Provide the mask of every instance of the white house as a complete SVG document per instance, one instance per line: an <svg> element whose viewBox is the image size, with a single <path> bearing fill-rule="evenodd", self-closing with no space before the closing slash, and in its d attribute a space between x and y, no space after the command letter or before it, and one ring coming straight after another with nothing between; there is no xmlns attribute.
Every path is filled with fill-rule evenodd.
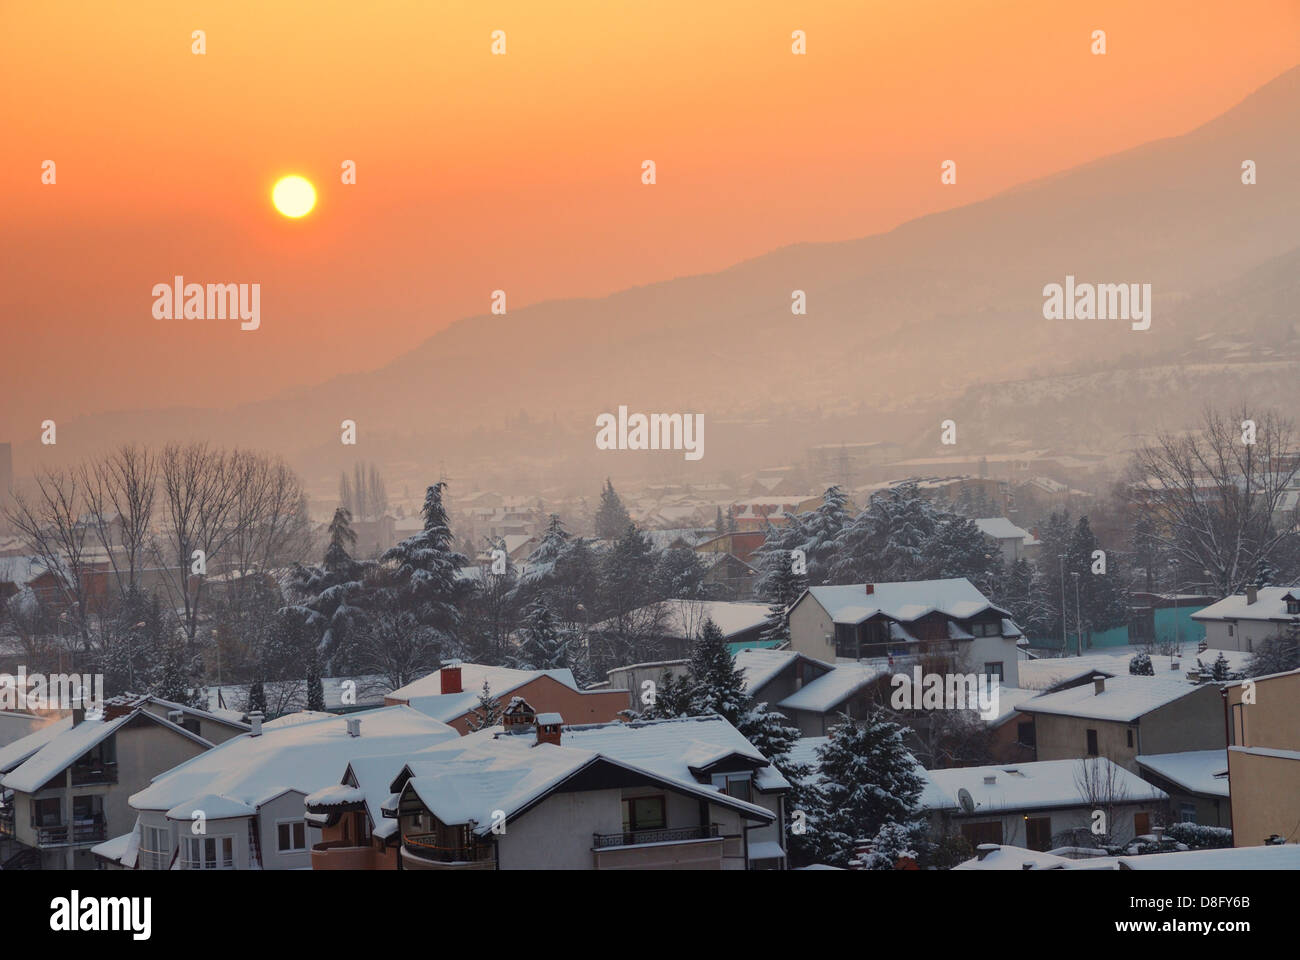
<svg viewBox="0 0 1300 960"><path fill-rule="evenodd" d="M1227 597L1191 615L1193 619L1202 623L1206 630L1206 642L1209 648L1251 652L1262 641L1284 634L1290 621L1300 618L1300 587L1266 587L1258 588L1251 586L1244 593Z"/></svg>

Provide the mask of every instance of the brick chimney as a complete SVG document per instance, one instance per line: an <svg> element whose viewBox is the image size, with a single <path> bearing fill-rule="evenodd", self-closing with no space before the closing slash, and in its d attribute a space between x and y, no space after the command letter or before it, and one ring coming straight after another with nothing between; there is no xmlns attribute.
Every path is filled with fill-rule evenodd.
<svg viewBox="0 0 1300 960"><path fill-rule="evenodd" d="M536 715L537 743L549 743L557 746L561 745L561 734L563 722L561 714L554 712L549 712Z"/></svg>
<svg viewBox="0 0 1300 960"><path fill-rule="evenodd" d="M110 721L128 714L138 706L139 701L127 695L123 695L106 701L103 710L103 720Z"/></svg>
<svg viewBox="0 0 1300 960"><path fill-rule="evenodd" d="M1094 695L1101 695L1105 689L1105 677L1096 677L1094 680Z"/></svg>
<svg viewBox="0 0 1300 960"><path fill-rule="evenodd" d="M874 595L874 584L868 582L865 586L865 595Z"/></svg>
<svg viewBox="0 0 1300 960"><path fill-rule="evenodd" d="M460 661L450 661L440 669L441 693L445 695L463 692L462 681L462 675Z"/></svg>
<svg viewBox="0 0 1300 960"><path fill-rule="evenodd" d="M1246 587L1246 599L1247 605L1252 605L1257 602L1258 593L1257 586L1251 585Z"/></svg>

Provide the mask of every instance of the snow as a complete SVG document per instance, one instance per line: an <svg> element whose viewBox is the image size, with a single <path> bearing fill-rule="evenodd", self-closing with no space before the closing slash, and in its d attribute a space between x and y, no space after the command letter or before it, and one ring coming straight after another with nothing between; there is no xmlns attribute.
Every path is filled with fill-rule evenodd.
<svg viewBox="0 0 1300 960"><path fill-rule="evenodd" d="M286 714L263 724L263 730L281 728L307 722L311 722L322 719L326 719L334 715L327 712L304 710Z"/></svg>
<svg viewBox="0 0 1300 960"><path fill-rule="evenodd" d="M1283 845L1238 847L1153 854L1119 858L1120 869L1141 870L1300 870L1300 845L1292 843Z"/></svg>
<svg viewBox="0 0 1300 960"><path fill-rule="evenodd" d="M856 624L878 614L897 620L912 621L935 610L957 619L968 619L987 610L1006 612L994 607L966 577L939 580L887 583L875 583L872 595L865 592L865 584L811 587L807 591L827 612L835 623Z"/></svg>
<svg viewBox="0 0 1300 960"><path fill-rule="evenodd" d="M777 708L784 710L802 710L820 713L828 712L847 699L879 679L892 673L892 668L887 665L878 666L849 662L837 664L833 670L809 682L793 694L776 704Z"/></svg>
<svg viewBox="0 0 1300 960"><path fill-rule="evenodd" d="M661 602L662 618L660 632L666 636L687 639L695 638L707 618L712 620L726 639L762 627L766 622L771 609L768 604L748 602L670 599ZM612 630L614 625L613 621L605 621L594 626L592 630L598 632Z"/></svg>
<svg viewBox="0 0 1300 960"><path fill-rule="evenodd" d="M803 660L825 670L833 669L832 665L809 657L796 651L752 648L745 648L736 653L734 660L736 670L741 674L745 691L752 694L760 690L774 679L784 670L798 660Z"/></svg>
<svg viewBox="0 0 1300 960"><path fill-rule="evenodd" d="M786 852L777 841L768 840L749 843L749 860L774 859L786 857Z"/></svg>
<svg viewBox="0 0 1300 960"><path fill-rule="evenodd" d="M952 868L955 870L1012 870L1064 868L1074 862L1064 857L1018 847L1003 845L987 852L983 859L973 858ZM993 845L981 845L981 850Z"/></svg>
<svg viewBox="0 0 1300 960"><path fill-rule="evenodd" d="M961 811L957 792L963 788L969 791L979 814L997 813L1087 804L1087 800L1076 781L1084 772L1083 760L1071 759L920 771L926 782L919 803L924 810ZM1166 800L1166 793L1106 759L1101 757L1096 761L1113 769L1115 779L1111 782L1109 770L1101 769L1096 773L1100 783L1114 783L1121 802L1134 803ZM995 777L994 784L985 783L985 778Z"/></svg>
<svg viewBox="0 0 1300 960"><path fill-rule="evenodd" d="M304 801L305 805L309 807L322 807L361 804L366 803L366 793L359 788L341 783L326 787L307 796Z"/></svg>
<svg viewBox="0 0 1300 960"><path fill-rule="evenodd" d="M536 715L535 720L538 726L558 725L563 723L563 719L561 714L557 712L545 712Z"/></svg>
<svg viewBox="0 0 1300 960"><path fill-rule="evenodd" d="M1007 517L993 517L991 518L979 518L972 520L984 535L998 540L1009 539L1023 541L1031 536L1029 532L1011 522Z"/></svg>
<svg viewBox="0 0 1300 960"><path fill-rule="evenodd" d="M418 750L441 740L458 738L456 730L406 706L393 706L274 729L263 728L261 736L246 734L234 737L156 777L151 784L128 799L134 809L166 811L209 793L246 803L253 808L288 791L311 794L338 781L339 774L354 757ZM361 719L361 737L350 737L345 726L349 719Z"/></svg>
<svg viewBox="0 0 1300 960"><path fill-rule="evenodd" d="M1226 775L1228 766L1226 750L1200 750L1154 755L1140 755L1136 757L1137 763L1148 771L1173 783L1189 792L1225 798L1229 797L1229 783Z"/></svg>
<svg viewBox="0 0 1300 960"><path fill-rule="evenodd" d="M1189 684L1183 679L1125 675L1105 678L1103 693L1096 694L1092 681L1057 692L1043 694L1021 704L1018 709L1023 712L1042 713L1120 722L1132 722L1149 712L1195 692L1201 688Z"/></svg>
<svg viewBox="0 0 1300 960"><path fill-rule="evenodd" d="M483 731L424 750L405 765L412 776L406 785L443 824L475 823L475 832L483 836L491 829L495 810L504 812L507 819L599 759L664 782L684 793L739 810L746 818L770 822L773 814L764 807L727 796L710 784L700 784L690 770L733 752L762 760L756 750L723 718L714 716L649 722L578 725L564 728L560 746L493 731ZM761 790L785 789L790 785L774 767L766 766L755 772L755 786Z"/></svg>
<svg viewBox="0 0 1300 960"><path fill-rule="evenodd" d="M0 773L11 771L33 755L54 738L72 727L72 719L70 715L59 719L54 719L25 736L14 741L0 749Z"/></svg>
<svg viewBox="0 0 1300 960"><path fill-rule="evenodd" d="M1255 756L1266 757L1277 759L1300 760L1300 751L1264 747L1230 746L1228 749L1234 752Z"/></svg>
<svg viewBox="0 0 1300 960"><path fill-rule="evenodd" d="M1117 676L1129 676L1129 663L1133 656L1146 650L1137 646L1128 645L1118 647L1106 648L1106 652L1087 653L1077 656L1023 660L1018 665L1019 682L1026 688L1044 690L1064 681L1076 678L1094 670ZM1194 643L1186 642L1184 654L1172 657L1162 654L1150 653L1155 678L1176 679L1190 684L1196 682L1187 679L1187 673L1196 669L1198 660L1206 672L1211 668L1219 653L1223 653L1230 670L1236 672L1245 669L1250 656L1249 652L1210 648L1198 654ZM1178 670L1173 669L1171 665L1175 661L1179 663Z"/></svg>
<svg viewBox="0 0 1300 960"><path fill-rule="evenodd" d="M120 864L125 868L132 869L136 866L141 835L138 817L130 832L107 840L90 848L93 854Z"/></svg>
<svg viewBox="0 0 1300 960"><path fill-rule="evenodd" d="M1038 695L1038 691L1003 685L998 688L998 697L997 702L999 713L986 722L991 726L997 726L1017 712L1016 707Z"/></svg>
<svg viewBox="0 0 1300 960"><path fill-rule="evenodd" d="M0 779L0 784L9 789L25 793L34 793L75 761L124 725L139 712L139 708L105 723L101 715L89 715L79 724L65 728L43 744L35 753Z"/></svg>
<svg viewBox="0 0 1300 960"><path fill-rule="evenodd" d="M383 697L380 692L388 687L383 677L375 675L353 677L334 677L322 678L325 710L335 711L348 707L382 705ZM215 715L232 714L236 720L241 718L237 708L244 708L248 699L248 685L228 685L208 687L208 710ZM290 693L296 693L298 702L306 703L306 680L274 681L264 684L269 704L290 700ZM345 683L353 685L346 688L351 703L344 704Z"/></svg>
<svg viewBox="0 0 1300 960"><path fill-rule="evenodd" d="M1248 604L1245 594L1229 596L1191 615L1192 619L1200 621L1215 620L1269 620L1288 621L1297 615L1287 613L1285 598L1300 599L1300 587L1263 587L1258 589L1256 603Z"/></svg>
<svg viewBox="0 0 1300 960"><path fill-rule="evenodd" d="M201 818L207 820L218 820L249 817L256 814L256 810L248 804L228 796L213 794L205 794L176 805L166 811L165 816L170 820L189 822Z"/></svg>
<svg viewBox="0 0 1300 960"><path fill-rule="evenodd" d="M440 721L450 722L478 706L478 698L485 680L488 682L492 696L499 698L545 674L575 691L580 689L570 669L534 670L522 670L463 662L460 666L462 692L443 695L441 671L436 671L391 692L386 697L391 700L405 701L414 708Z"/></svg>

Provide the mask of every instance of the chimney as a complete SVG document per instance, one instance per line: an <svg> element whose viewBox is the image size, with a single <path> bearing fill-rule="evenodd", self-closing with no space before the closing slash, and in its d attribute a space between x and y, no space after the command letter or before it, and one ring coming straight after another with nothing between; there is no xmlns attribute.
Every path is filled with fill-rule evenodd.
<svg viewBox="0 0 1300 960"><path fill-rule="evenodd" d="M72 711L72 723L73 727L78 726L84 722L86 713L84 704L84 700L79 699L73 702Z"/></svg>
<svg viewBox="0 0 1300 960"><path fill-rule="evenodd" d="M1258 593L1257 586L1251 585L1246 587L1246 599L1247 605L1252 605L1257 602Z"/></svg>
<svg viewBox="0 0 1300 960"><path fill-rule="evenodd" d="M463 692L460 661L456 660L449 662L440 669L441 694L455 694Z"/></svg>
<svg viewBox="0 0 1300 960"><path fill-rule="evenodd" d="M138 706L141 701L136 700L127 695L111 699L105 702L103 712L103 720L108 721L113 720L128 714Z"/></svg>
<svg viewBox="0 0 1300 960"><path fill-rule="evenodd" d="M549 712L536 715L537 744L549 743L557 746L561 746L561 734L563 722L562 716L557 712Z"/></svg>
<svg viewBox="0 0 1300 960"><path fill-rule="evenodd" d="M250 736L254 737L258 737L262 735L262 731L263 715L261 711L254 711L248 715L251 728L250 732Z"/></svg>
<svg viewBox="0 0 1300 960"><path fill-rule="evenodd" d="M1094 680L1094 695L1101 695L1105 689L1105 677L1096 677Z"/></svg>
<svg viewBox="0 0 1300 960"><path fill-rule="evenodd" d="M351 737L360 737L361 718L348 718L345 723L347 734Z"/></svg>
<svg viewBox="0 0 1300 960"><path fill-rule="evenodd" d="M868 582L865 586L865 595L874 595L874 584Z"/></svg>

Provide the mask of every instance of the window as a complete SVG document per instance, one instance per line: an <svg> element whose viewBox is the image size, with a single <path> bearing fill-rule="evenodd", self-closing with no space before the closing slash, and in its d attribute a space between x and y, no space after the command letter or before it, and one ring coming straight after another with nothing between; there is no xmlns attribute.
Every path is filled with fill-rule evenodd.
<svg viewBox="0 0 1300 960"><path fill-rule="evenodd" d="M1231 623L1228 626L1228 636L1233 638L1234 634L1234 627Z"/></svg>
<svg viewBox="0 0 1300 960"><path fill-rule="evenodd" d="M1019 722L1017 725L1017 741L1021 744L1030 747L1036 747L1036 736L1035 725L1031 720L1027 722Z"/></svg>
<svg viewBox="0 0 1300 960"><path fill-rule="evenodd" d="M1150 813L1142 812L1134 814L1134 830L1135 836L1140 836L1150 834Z"/></svg>
<svg viewBox="0 0 1300 960"><path fill-rule="evenodd" d="M995 676L1000 684L1004 679L1003 662L986 662L984 665L984 672L986 676Z"/></svg>
<svg viewBox="0 0 1300 960"><path fill-rule="evenodd" d="M1044 852L1051 849L1051 821L1049 816L1039 818L1026 818L1025 822L1026 832L1026 842L1029 849Z"/></svg>
<svg viewBox="0 0 1300 960"><path fill-rule="evenodd" d="M103 814L103 797L98 795L87 795L73 797L73 821L90 821L102 818Z"/></svg>
<svg viewBox="0 0 1300 960"><path fill-rule="evenodd" d="M1087 743L1087 756L1099 756L1098 743L1098 735L1096 729L1087 729L1086 733Z"/></svg>
<svg viewBox="0 0 1300 960"><path fill-rule="evenodd" d="M220 837L200 837L183 837L184 868L209 870L222 869L233 869L233 840L230 836Z"/></svg>
<svg viewBox="0 0 1300 960"><path fill-rule="evenodd" d="M856 659L858 655L858 646L857 629L855 625L835 624L835 651L837 657Z"/></svg>
<svg viewBox="0 0 1300 960"><path fill-rule="evenodd" d="M1179 806L1180 821L1190 823L1197 823L1197 812L1195 804L1190 802L1181 802Z"/></svg>
<svg viewBox="0 0 1300 960"><path fill-rule="evenodd" d="M749 773L743 774L728 774L716 775L713 779L714 785L721 789L723 793L735 798L749 802L751 798L751 782L752 778Z"/></svg>
<svg viewBox="0 0 1300 960"><path fill-rule="evenodd" d="M1132 728L1128 728L1126 731L1127 737L1127 746L1131 749L1134 745L1134 732Z"/></svg>
<svg viewBox="0 0 1300 960"><path fill-rule="evenodd" d="M1001 637L1001 625L1000 621L992 621L990 622L979 622L972 624L971 633L977 637Z"/></svg>
<svg viewBox="0 0 1300 960"><path fill-rule="evenodd" d="M1000 821L978 823L964 823L961 827L962 834L973 847L977 847L981 844L988 843L1001 844L1003 840L1002 825Z"/></svg>
<svg viewBox="0 0 1300 960"><path fill-rule="evenodd" d="M35 799L32 804L32 826L47 827L58 826L62 824L62 819L60 798L56 797Z"/></svg>
<svg viewBox="0 0 1300 960"><path fill-rule="evenodd" d="M1300 600L1288 599L1287 602L1287 613L1290 615L1295 615L1300 614Z"/></svg>
<svg viewBox="0 0 1300 960"><path fill-rule="evenodd" d="M655 829L662 829L666 826L664 797L660 795L627 799L623 801L623 832L631 832Z"/></svg>
<svg viewBox="0 0 1300 960"><path fill-rule="evenodd" d="M304 821L293 821L289 822L282 822L277 825L278 833L278 851L283 852L290 852L306 850L305 825Z"/></svg>

